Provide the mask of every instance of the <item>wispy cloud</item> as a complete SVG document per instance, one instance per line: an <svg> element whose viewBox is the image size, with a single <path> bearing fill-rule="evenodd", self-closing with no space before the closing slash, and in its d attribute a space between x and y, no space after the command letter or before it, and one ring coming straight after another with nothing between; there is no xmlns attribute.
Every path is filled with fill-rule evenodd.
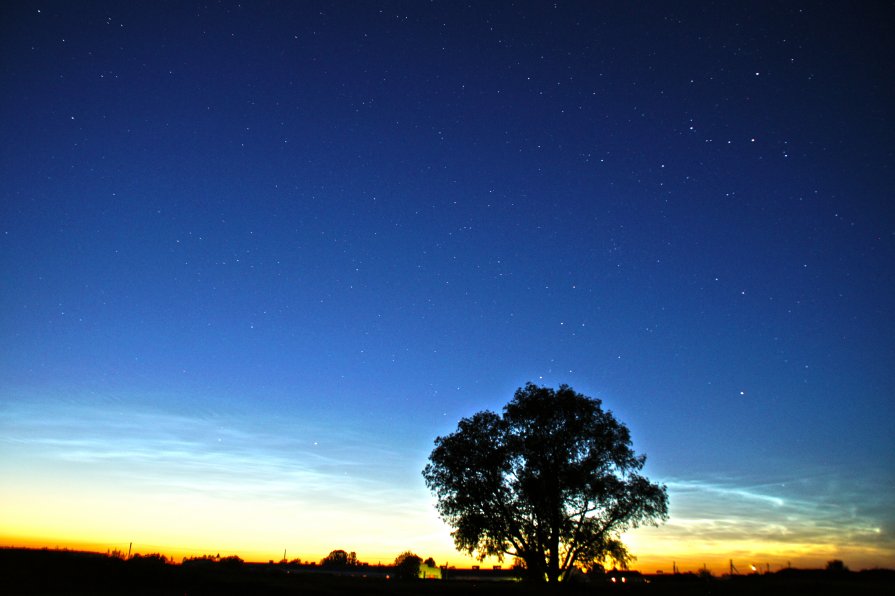
<svg viewBox="0 0 895 596"><path fill-rule="evenodd" d="M10 449L14 448L51 461L72 463L115 472L119 480L156 492L186 492L204 494L218 499L289 500L359 509L398 507L409 497L401 487L402 460L400 454L375 445L372 439L351 428L308 429L295 419L261 426L250 421L219 416L199 417L142 409L89 405L7 404L1 440Z"/></svg>
<svg viewBox="0 0 895 596"><path fill-rule="evenodd" d="M661 528L650 532L651 537L691 544L698 543L706 549L731 552L745 545L762 545L766 548L803 550L812 546L833 549L858 549L895 555L895 539L891 531L895 510L891 505L891 493L885 490L885 479L870 481L863 477L850 475L846 469L789 476L776 483L751 484L746 478L670 479L666 481L671 498L671 512L669 522Z"/></svg>

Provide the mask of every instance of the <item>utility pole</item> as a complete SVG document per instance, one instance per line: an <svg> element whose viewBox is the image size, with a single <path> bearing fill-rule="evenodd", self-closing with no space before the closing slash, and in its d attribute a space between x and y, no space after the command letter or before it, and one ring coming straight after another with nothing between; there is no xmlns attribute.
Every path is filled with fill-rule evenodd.
<svg viewBox="0 0 895 596"><path fill-rule="evenodd" d="M129 560L131 558L132 546L132 544L134 543L130 542L129 547L127 559Z"/></svg>

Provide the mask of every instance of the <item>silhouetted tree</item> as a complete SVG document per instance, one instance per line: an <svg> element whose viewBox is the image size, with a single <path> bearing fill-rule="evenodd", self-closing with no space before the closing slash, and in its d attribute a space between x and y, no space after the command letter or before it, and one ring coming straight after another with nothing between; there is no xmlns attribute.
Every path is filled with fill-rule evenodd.
<svg viewBox="0 0 895 596"><path fill-rule="evenodd" d="M133 562L136 564L155 564L164 565L170 562L166 556L159 553L151 553L146 555L136 554L129 559L129 562Z"/></svg>
<svg viewBox="0 0 895 596"><path fill-rule="evenodd" d="M166 567L170 562L167 557L159 553L145 554L147 555L136 554L127 560L127 565L132 568L144 571L157 571Z"/></svg>
<svg viewBox="0 0 895 596"><path fill-rule="evenodd" d="M245 562L239 556L235 555L223 557L219 559L219 564L226 567L232 567L234 568L239 567Z"/></svg>
<svg viewBox="0 0 895 596"><path fill-rule="evenodd" d="M358 563L356 555L354 552L349 553L343 550L339 549L330 552L321 562L321 566L328 567L343 567L356 566Z"/></svg>
<svg viewBox="0 0 895 596"><path fill-rule="evenodd" d="M631 558L620 538L621 533L644 524L656 525L667 517L667 488L650 482L640 474L646 456L634 454L628 428L602 407L600 400L577 393L564 384L557 390L530 384L517 390L512 401L505 406L502 417L488 410L460 420L457 431L445 437L438 437L423 473L427 486L435 493L439 515L455 529L452 533L457 548L480 557L509 555L523 559L531 578L553 582L566 578L573 568L612 559L623 565Z"/></svg>
<svg viewBox="0 0 895 596"><path fill-rule="evenodd" d="M437 566L435 561L433 557L429 557L422 563L425 565L431 567L435 567Z"/></svg>
<svg viewBox="0 0 895 596"><path fill-rule="evenodd" d="M826 567L826 571L833 573L843 573L848 571L848 567L847 567L842 560L835 559L827 562Z"/></svg>
<svg viewBox="0 0 895 596"><path fill-rule="evenodd" d="M405 551L396 557L394 564L395 570L395 574L398 579L419 579L420 566L423 559L410 551Z"/></svg>
<svg viewBox="0 0 895 596"><path fill-rule="evenodd" d="M700 579L709 580L714 579L713 573L708 568L704 567L702 569L698 570L697 575Z"/></svg>
<svg viewBox="0 0 895 596"><path fill-rule="evenodd" d="M202 555L204 556L184 557L181 562L184 568L190 567L207 569L216 565L219 559L212 555Z"/></svg>

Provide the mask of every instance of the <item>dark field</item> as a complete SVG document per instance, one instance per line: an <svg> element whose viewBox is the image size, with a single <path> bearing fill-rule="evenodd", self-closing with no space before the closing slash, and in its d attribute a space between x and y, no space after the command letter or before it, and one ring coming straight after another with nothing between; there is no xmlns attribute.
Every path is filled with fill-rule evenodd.
<svg viewBox="0 0 895 596"><path fill-rule="evenodd" d="M455 579L402 581L387 578L391 569L372 567L349 573L336 573L293 566L266 564L226 564L174 565L151 558L124 560L100 554L68 551L17 549L0 549L0 593L8 596L29 594L76 595L98 594L179 595L272 594L318 596L352 594L366 595L499 596L533 596L543 594L570 594L717 595L766 595L774 594L839 595L886 595L895 593L895 570L831 573L818 570L789 570L773 574L706 579L686 574L633 578L624 584L601 581L581 581L564 585L556 589L507 580L505 576L485 572L460 578L462 571L455 572Z"/></svg>

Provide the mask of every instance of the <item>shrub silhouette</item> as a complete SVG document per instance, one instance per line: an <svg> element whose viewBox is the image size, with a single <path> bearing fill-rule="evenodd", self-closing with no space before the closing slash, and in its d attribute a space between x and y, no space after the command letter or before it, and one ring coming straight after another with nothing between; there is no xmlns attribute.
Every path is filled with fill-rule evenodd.
<svg viewBox="0 0 895 596"><path fill-rule="evenodd" d="M405 551L396 558L394 564L396 578L404 580L419 579L420 566L422 562L422 558L410 551Z"/></svg>

